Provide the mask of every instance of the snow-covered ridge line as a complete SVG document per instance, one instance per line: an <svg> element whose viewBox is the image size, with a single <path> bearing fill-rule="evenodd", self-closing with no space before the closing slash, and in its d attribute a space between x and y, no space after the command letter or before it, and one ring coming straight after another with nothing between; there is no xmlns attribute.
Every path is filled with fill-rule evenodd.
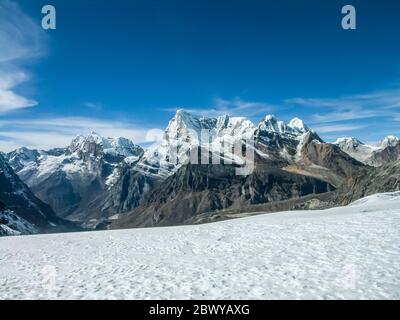
<svg viewBox="0 0 400 320"><path fill-rule="evenodd" d="M388 135L383 139L375 144L366 144L354 137L342 137L337 139L333 144L340 145L352 145L356 147L358 146L362 146L369 149L373 151L376 150L380 150L390 146L392 147L397 145L397 144L400 140L399 138L393 135Z"/></svg>

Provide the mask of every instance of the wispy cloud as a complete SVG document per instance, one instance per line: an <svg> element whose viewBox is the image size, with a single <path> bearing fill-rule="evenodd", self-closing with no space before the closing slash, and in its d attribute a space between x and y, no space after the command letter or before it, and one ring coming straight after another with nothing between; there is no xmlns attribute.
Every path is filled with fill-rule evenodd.
<svg viewBox="0 0 400 320"><path fill-rule="evenodd" d="M0 71L0 114L5 113L9 111L22 108L31 107L37 105L37 103L35 100L29 99L15 93L12 89L21 83L27 80L27 76L24 72L19 72L11 74L6 74L2 75Z"/></svg>
<svg viewBox="0 0 400 320"><path fill-rule="evenodd" d="M312 128L319 133L324 133L343 132L354 131L362 129L366 127L365 125L353 125L340 124L336 125L329 125L316 127Z"/></svg>
<svg viewBox="0 0 400 320"><path fill-rule="evenodd" d="M312 120L319 122L333 122L380 117L392 117L397 108L400 108L400 89L397 88L387 90L379 91L366 94L353 95L330 99L314 98L299 98L289 99L285 101L287 104L313 108L323 108L325 112L321 112L320 110L312 115Z"/></svg>
<svg viewBox="0 0 400 320"><path fill-rule="evenodd" d="M42 55L44 51L44 35L37 21L33 21L30 17L26 15L16 3L8 0L3 0L0 4L0 101L0 114L23 108L35 106L37 102L24 96L17 92L17 87L21 84L29 79L27 72L22 70L22 65L27 61L38 57Z"/></svg>
<svg viewBox="0 0 400 320"><path fill-rule="evenodd" d="M94 131L105 137L114 137L119 136L128 138L139 144L148 143L153 142L154 135L150 131L155 129L142 128L136 123L79 117L51 117L53 118L33 119L14 119L0 120L0 150L6 152L22 146L39 149L47 149L67 146L77 134L87 134L92 131Z"/></svg>
<svg viewBox="0 0 400 320"><path fill-rule="evenodd" d="M264 115L273 111L276 107L271 104L261 102L249 101L244 100L238 97L231 100L228 100L220 98L216 98L212 107L208 108L201 108L183 107L187 111L196 115L214 117L220 116L226 114L233 116L254 117L252 116ZM173 112L182 107L170 108L162 109L165 111Z"/></svg>

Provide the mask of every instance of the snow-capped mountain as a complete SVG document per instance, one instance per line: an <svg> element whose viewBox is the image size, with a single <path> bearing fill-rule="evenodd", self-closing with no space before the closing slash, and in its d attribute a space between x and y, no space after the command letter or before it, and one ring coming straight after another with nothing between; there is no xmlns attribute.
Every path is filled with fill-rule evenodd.
<svg viewBox="0 0 400 320"><path fill-rule="evenodd" d="M385 164L389 162L395 161L400 159L400 140L396 136L390 135L385 138L375 145L368 145L363 143L355 138L340 138L333 143L336 145L348 154L359 161L369 165L376 166L380 166Z"/></svg>
<svg viewBox="0 0 400 320"><path fill-rule="evenodd" d="M79 135L73 140L68 148L68 153L70 154L77 153L81 157L89 156L100 157L103 155L119 158L115 160L117 161L122 158L132 157L138 159L142 155L143 151L141 147L136 145L130 140L122 137L108 138L104 138L94 132L92 132L86 136Z"/></svg>
<svg viewBox="0 0 400 320"><path fill-rule="evenodd" d="M148 149L138 164L138 168L143 170L151 174L155 174L165 178L173 173L188 161L190 151L201 146L211 151L215 150L222 151L221 143L228 138L232 140L246 138L255 132L255 125L250 121L241 117L230 117L226 115L216 118L209 118L205 117L197 118L191 114L183 110L178 110L168 125L161 141Z"/></svg>
<svg viewBox="0 0 400 320"><path fill-rule="evenodd" d="M335 141L334 144L336 145L342 150L354 158L364 163L367 163L372 154L375 150L379 150L379 147L365 144L358 140L358 139L351 137L343 137L345 138L340 138Z"/></svg>
<svg viewBox="0 0 400 320"><path fill-rule="evenodd" d="M291 136L293 137L301 135L310 130L304 123L302 119L296 118L292 119L287 125L285 122L277 120L274 115L267 115L260 123L258 127L261 131L265 131L282 135L287 136Z"/></svg>
<svg viewBox="0 0 400 320"><path fill-rule="evenodd" d="M304 123L300 118L294 118L288 123L278 120L272 115L267 115L259 124L255 133L256 145L256 153L262 157L271 159L274 161L283 161L294 162L298 159L301 145L306 133L313 132ZM315 134L315 139L320 140L320 138Z"/></svg>
<svg viewBox="0 0 400 320"><path fill-rule="evenodd" d="M390 135L386 137L378 143L378 147L383 148L390 147L394 147L399 143L400 139L397 137L393 135Z"/></svg>
<svg viewBox="0 0 400 320"><path fill-rule="evenodd" d="M189 151L201 146L203 150L207 149L214 154L220 154L223 163L223 156L232 158L234 163L241 163L240 159L235 158L235 155L227 154L223 146L225 141L235 142L245 140L253 137L258 145L256 151L259 156L268 158L273 153L278 153L278 158L286 154L290 157L294 157L297 151L297 147L301 140L302 136L310 130L300 118L294 118L287 124L282 121L278 121L274 116L268 115L256 126L248 119L241 117L231 117L226 115L215 118L209 118L205 117L197 118L193 115L183 110L178 110L166 128L162 141L145 151L144 155L138 164L137 168L164 178L168 177L188 161L189 157Z"/></svg>
<svg viewBox="0 0 400 320"><path fill-rule="evenodd" d="M88 205L114 181L118 166L127 159L131 163L136 161L143 155L143 149L124 138L104 138L93 132L86 136L78 135L67 148L47 151L30 150L22 148L8 154L7 159L21 178L41 200L49 204L60 217L73 217L83 212Z"/></svg>

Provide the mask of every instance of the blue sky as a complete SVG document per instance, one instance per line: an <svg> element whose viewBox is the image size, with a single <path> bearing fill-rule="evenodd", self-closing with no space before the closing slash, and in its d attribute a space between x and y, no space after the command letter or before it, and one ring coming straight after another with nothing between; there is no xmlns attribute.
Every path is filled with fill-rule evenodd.
<svg viewBox="0 0 400 320"><path fill-rule="evenodd" d="M22 145L43 148L66 145L73 135L93 130L107 136L124 135L139 143L145 143L147 129L165 127L177 108L184 108L203 115L214 116L225 113L248 117L256 123L267 114L271 113L286 121L295 116L302 118L328 142L340 136L355 136L366 142L375 142L389 134L398 134L400 126L400 20L398 16L400 5L397 1L370 0L366 1L331 1L205 0L117 0L113 1L89 0L22 0L18 1L0 0L0 150L7 151ZM341 30L341 7L346 4L355 5L357 12L357 30ZM57 29L45 31L40 26L42 16L41 9L44 4L53 4L57 10Z"/></svg>

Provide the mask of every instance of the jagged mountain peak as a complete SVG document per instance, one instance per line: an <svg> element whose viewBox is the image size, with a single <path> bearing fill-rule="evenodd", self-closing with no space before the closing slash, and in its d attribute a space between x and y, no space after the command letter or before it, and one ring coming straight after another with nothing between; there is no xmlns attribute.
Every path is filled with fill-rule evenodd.
<svg viewBox="0 0 400 320"><path fill-rule="evenodd" d="M186 110L182 108L179 109L178 108L175 114L175 117L193 117L193 115L189 112Z"/></svg>
<svg viewBox="0 0 400 320"><path fill-rule="evenodd" d="M167 140L196 140L194 134L198 139L201 134L201 130L209 130L210 133L219 136L253 133L255 129L254 123L244 117L232 117L226 114L218 117L198 117L182 109L179 109L169 123L167 128L165 131Z"/></svg>
<svg viewBox="0 0 400 320"><path fill-rule="evenodd" d="M175 115L170 121L167 128L167 131L169 131L180 128L186 128L190 129L198 127L200 122L196 117L187 111L183 109L178 109Z"/></svg>
<svg viewBox="0 0 400 320"><path fill-rule="evenodd" d="M240 135L243 137L249 136L249 135L253 134L256 129L255 125L251 121L244 117L229 117L228 115L224 115L217 118L216 131L217 136L226 136L224 135L235 136Z"/></svg>
<svg viewBox="0 0 400 320"><path fill-rule="evenodd" d="M70 145L70 150L74 151L78 149L83 149L86 143L94 143L100 145L102 145L104 141L104 138L100 136L100 135L93 131L90 132L90 133L85 136L85 135L80 134L75 137L72 141Z"/></svg>
<svg viewBox="0 0 400 320"><path fill-rule="evenodd" d="M279 120L273 115L267 115L260 123L258 127L260 131L265 131L280 134L288 134L298 136L307 132L311 130L306 126L302 120L298 118L294 118L287 124L283 121Z"/></svg>
<svg viewBox="0 0 400 320"><path fill-rule="evenodd" d="M265 131L277 133L284 133L286 130L286 124L282 121L278 121L276 117L273 115L268 115L260 122L259 127L260 130Z"/></svg>

